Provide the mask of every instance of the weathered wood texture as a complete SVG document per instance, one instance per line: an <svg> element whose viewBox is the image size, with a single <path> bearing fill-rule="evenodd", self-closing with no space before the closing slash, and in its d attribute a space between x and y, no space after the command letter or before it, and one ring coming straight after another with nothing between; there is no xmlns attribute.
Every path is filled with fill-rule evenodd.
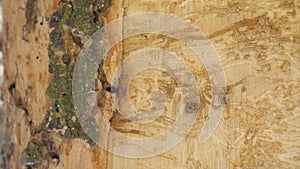
<svg viewBox="0 0 300 169"><path fill-rule="evenodd" d="M59 7L59 1L18 0L14 1L4 0L3 5L4 18L3 39L3 46L5 70L5 77L3 87L4 108L5 112L3 116L4 160L7 168L25 168L21 163L21 155L31 140L42 140L49 139L54 150L59 155L59 159L49 153L41 158L32 167L37 168L115 168L201 168L205 169L228 168L266 168L295 169L300 167L300 106L300 34L300 0L261 0L249 1L227 0L203 1L191 0L182 1L168 0L112 0L108 9L104 15L98 16L106 23L119 17L142 12L157 12L168 13L188 20L201 30L209 39L217 50L224 68L227 81L227 104L220 124L210 139L201 145L198 141L199 134L207 116L207 112L211 99L208 76L201 62L193 62L193 54L180 43L166 37L156 35L138 36L119 43L108 55L108 61L104 63L103 69L109 82L119 63L132 52L143 47L157 47L174 52L185 61L196 77L202 101L201 108L197 121L192 130L181 143L169 151L154 157L143 159L131 159L113 155L87 143L84 139L78 138L64 137L64 130L51 130L43 131L39 127L48 119L51 100L45 93L52 79L52 74L48 72L49 59L48 55L49 34L52 30L49 26L49 19ZM158 71L148 71L140 74L133 80L130 86L133 103L141 110L149 108L149 91L158 88L167 93L166 97L176 103L177 95L173 88L176 84L166 75ZM123 120L121 116L112 113L111 102L111 94L107 92L101 95L100 102L104 113L111 117L110 121L112 126L119 131L135 137L152 136L168 128L170 124L176 119L176 114L166 114L169 120L162 118L144 126L130 123ZM172 108L170 102L167 110ZM111 37L115 36L112 31Z"/></svg>

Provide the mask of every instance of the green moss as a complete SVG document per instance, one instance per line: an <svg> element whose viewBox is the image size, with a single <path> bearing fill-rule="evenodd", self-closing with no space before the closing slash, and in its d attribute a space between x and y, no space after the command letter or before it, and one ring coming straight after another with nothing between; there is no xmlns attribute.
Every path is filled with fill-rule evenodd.
<svg viewBox="0 0 300 169"><path fill-rule="evenodd" d="M78 1L73 1L73 8L72 8L74 12L72 12L70 19L67 20L67 24L72 27L74 27L88 35L90 35L93 33L102 26L102 23L98 21L98 11L100 6L101 8L105 6L105 3L100 0L87 0L83 1L77 0Z"/></svg>
<svg viewBox="0 0 300 169"><path fill-rule="evenodd" d="M93 146L95 144L86 134L80 124L75 112L73 103L72 92L72 80L74 65L77 57L82 47L81 38L72 32L82 32L81 36L89 37L103 25L98 19L98 15L109 6L109 1L97 0L74 0L71 2L61 2L61 3L58 9L52 16L50 22L50 28L53 28L50 34L50 42L48 48L48 54L50 61L48 68L53 77L47 89L47 95L51 97L54 103L50 106L48 115L41 127L41 132L46 134L41 138L46 138L48 130L57 129L61 129L66 130L64 137L73 138L81 138L85 140ZM50 137L48 140L39 141L35 140L31 140L28 144L26 149L22 153L22 163L25 165L32 165L37 163L47 155L51 154L53 147ZM90 124L92 129L96 127L92 124ZM55 159L56 155L52 154ZM27 90L31 90L30 86Z"/></svg>
<svg viewBox="0 0 300 169"><path fill-rule="evenodd" d="M103 9L107 7L109 3L101 0L73 0L72 3L62 3L57 11L53 15L50 22L50 27L54 28L50 34L51 41L48 48L50 61L49 68L49 72L53 74L52 80L47 90L47 93L53 100L52 110L49 111L49 117L45 126L51 126L51 128L62 128L66 126L71 131L71 137L78 137L86 139L90 141L76 118L72 96L72 80L74 65L78 54L82 46L78 42L80 38L73 34L74 30L78 32L83 32L85 36L90 36L103 25L99 20L98 14L103 11Z"/></svg>
<svg viewBox="0 0 300 169"><path fill-rule="evenodd" d="M21 161L23 165L32 165L40 161L47 152L47 147L33 142L30 142L27 146L27 148L22 152L21 157Z"/></svg>

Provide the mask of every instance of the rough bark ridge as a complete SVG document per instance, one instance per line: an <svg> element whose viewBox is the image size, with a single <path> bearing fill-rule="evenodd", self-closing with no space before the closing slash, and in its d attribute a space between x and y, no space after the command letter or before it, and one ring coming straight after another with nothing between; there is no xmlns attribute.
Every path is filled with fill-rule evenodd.
<svg viewBox="0 0 300 169"><path fill-rule="evenodd" d="M44 168L51 168L55 167L62 168L68 167L73 168L94 168L98 165L97 158L101 152L85 134L76 118L74 111L71 92L72 86L72 73L76 58L86 39L104 24L100 20L100 13L104 13L109 4L108 2L94 0L86 1L74 0L76 1L67 1L41 2L34 0L28 0L27 2L21 1L14 3L8 1L3 3L7 6L7 11L4 11L5 15L12 12L16 12L15 16L5 16L6 20L5 25L5 41L6 47L5 52L8 57L5 61L7 68L5 72L6 87L4 84L5 111L14 113L5 117L5 134L4 150L5 166L8 168L21 168L21 166ZM74 157L68 158L70 153L77 154L78 161L74 163ZM64 158L60 154L63 152L67 154ZM88 158L85 163L80 161L85 158ZM14 19L18 22L9 22L10 19ZM87 154L82 157L82 153Z"/></svg>
<svg viewBox="0 0 300 169"><path fill-rule="evenodd" d="M3 89L4 107L5 112L3 116L4 137L3 153L6 168L159 168L278 168L282 169L299 168L300 159L299 144L300 120L299 116L300 58L299 14L300 2L291 0L270 1L266 0L245 1L227 0L206 1L186 0L147 0L143 1L125 0L99 1L95 0L56 0L52 1L24 0L3 0L4 23L3 34L3 46L5 70ZM140 48L156 47L174 52L185 61L197 79L201 99L200 112L195 125L192 130L184 140L171 150L158 156L144 159L131 159L112 155L94 145L84 133L75 116L71 97L71 77L76 57L89 36L104 24L117 18L140 12L159 12L168 13L188 20L200 29L212 42L219 54L224 67L227 80L227 105L220 125L211 138L204 144L199 144L197 140L202 127L207 117L207 110L211 101L209 79L202 63L193 60L194 54L177 41L161 35L142 35L127 39L117 45L110 51L98 77L99 82L99 105L107 118L110 125L120 132L135 137L149 137L168 129L175 119L177 114L167 114L150 124L139 125L126 120L111 107L110 79L121 61ZM135 77L130 86L132 102L141 110L149 109L149 92L157 88L165 92L168 100L166 110L171 110L178 100L175 82L168 75L158 71L146 71ZM113 29L108 35L114 38Z"/></svg>

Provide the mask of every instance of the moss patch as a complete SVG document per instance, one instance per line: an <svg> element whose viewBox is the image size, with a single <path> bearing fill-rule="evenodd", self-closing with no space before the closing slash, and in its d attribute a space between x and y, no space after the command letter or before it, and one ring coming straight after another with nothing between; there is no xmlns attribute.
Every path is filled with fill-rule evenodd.
<svg viewBox="0 0 300 169"><path fill-rule="evenodd" d="M47 89L47 95L52 98L53 102L49 110L48 117L40 127L40 133L46 133L50 130L57 129L63 131L63 137L68 138L82 138L92 145L95 145L93 141L89 138L81 126L79 122L74 109L72 93L72 80L73 72L77 57L83 46L82 38L86 39L104 25L99 19L99 15L109 6L110 1L98 0L74 0L70 2L62 0L57 11L51 16L49 25L52 30L50 33L50 42L48 48L48 55L50 59L49 67L49 71L52 75L52 79ZM22 152L22 163L26 165L36 164L50 154L55 157L55 153L56 149L51 142L52 138L49 138L48 141L38 140L36 138L32 138L28 144L26 149Z"/></svg>
<svg viewBox="0 0 300 169"><path fill-rule="evenodd" d="M58 11L53 14L50 23L50 27L54 28L50 34L49 55L50 61L49 68L49 72L53 74L53 78L47 90L47 94L53 99L53 104L50 111L47 126L51 128L60 128L67 127L70 131L72 137L88 138L78 121L75 114L72 96L72 80L74 65L77 57L83 45L81 41L82 36L88 37L104 25L99 19L99 11L107 7L110 4L101 0L73 0L72 3L62 3Z"/></svg>
<svg viewBox="0 0 300 169"><path fill-rule="evenodd" d="M35 139L30 141L27 146L25 150L24 149L21 155L21 161L23 165L34 165L38 163L44 159L47 159L48 157L59 160L59 155L57 152L56 148L54 147L54 143L51 138L47 132L41 132L35 136Z"/></svg>
<svg viewBox="0 0 300 169"><path fill-rule="evenodd" d="M22 153L22 164L25 165L29 165L34 164L41 160L46 153L47 151L47 147L42 145L38 145L38 144L34 142L30 142L27 146L27 147Z"/></svg>

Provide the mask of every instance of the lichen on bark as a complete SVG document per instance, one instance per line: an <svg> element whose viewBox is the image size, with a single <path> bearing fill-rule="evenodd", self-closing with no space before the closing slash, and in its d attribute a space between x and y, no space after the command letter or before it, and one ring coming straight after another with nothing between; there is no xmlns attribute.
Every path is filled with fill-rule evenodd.
<svg viewBox="0 0 300 169"><path fill-rule="evenodd" d="M42 132L45 131L50 131L54 129L59 130L64 130L62 137L69 138L81 138L93 145L94 145L93 141L89 138L81 126L76 116L73 103L72 94L72 81L73 71L76 61L76 59L82 49L84 41L90 37L96 31L103 26L103 22L100 19L100 15L109 5L109 1L101 0L80 0L66 1L62 0L57 10L50 18L49 25L52 30L50 33L50 42L48 48L48 55L50 60L49 67L49 71L52 75L51 81L47 89L47 94L53 101L47 118L40 128ZM44 142L40 142L32 139L28 144L27 148L22 153L22 160L23 164L27 163L32 164L37 162L47 154L56 148L44 145Z"/></svg>
<svg viewBox="0 0 300 169"><path fill-rule="evenodd" d="M50 34L49 55L50 61L49 68L49 72L53 74L52 80L47 90L47 93L53 100L52 110L50 112L50 118L48 119L47 128L62 128L66 126L70 132L72 137L82 137L86 138L86 135L76 118L72 98L72 78L75 61L82 47L82 43L81 40L82 36L89 36L102 26L95 7L99 6L104 7L105 3L100 0L89 0L85 1L81 0L75 0L70 3L62 3L60 8L53 15L50 22L50 27L54 28Z"/></svg>

